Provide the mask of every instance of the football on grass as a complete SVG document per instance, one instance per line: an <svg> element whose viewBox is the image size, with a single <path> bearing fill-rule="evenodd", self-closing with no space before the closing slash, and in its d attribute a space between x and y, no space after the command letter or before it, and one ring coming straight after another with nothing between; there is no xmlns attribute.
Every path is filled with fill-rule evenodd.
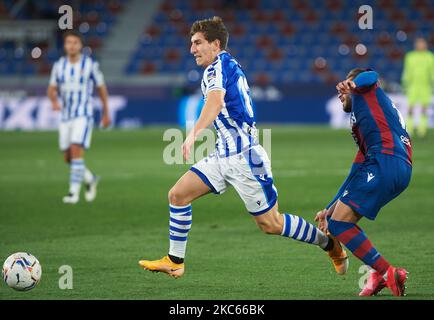
<svg viewBox="0 0 434 320"><path fill-rule="evenodd" d="M27 291L35 287L39 282L41 278L42 273L42 269L40 264L36 257L29 253L19 252L11 255L7 258L3 265L2 274L3 279L9 287L19 291Z"/></svg>

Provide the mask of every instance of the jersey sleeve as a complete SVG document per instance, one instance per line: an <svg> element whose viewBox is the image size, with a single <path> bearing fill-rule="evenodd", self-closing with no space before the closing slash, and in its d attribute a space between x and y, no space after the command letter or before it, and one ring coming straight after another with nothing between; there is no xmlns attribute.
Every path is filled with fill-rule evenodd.
<svg viewBox="0 0 434 320"><path fill-rule="evenodd" d="M227 80L222 68L221 60L216 63L211 65L205 72L204 76L206 80L207 84L206 93L207 94L212 91L217 90L227 91L226 90L226 86Z"/></svg>
<svg viewBox="0 0 434 320"><path fill-rule="evenodd" d="M52 68L50 77L49 81L49 85L52 86L56 86L58 85L57 68L58 63L56 62L55 62Z"/></svg>
<svg viewBox="0 0 434 320"><path fill-rule="evenodd" d="M353 81L355 83L356 87L356 89L373 85L378 82L378 73L374 71L365 71L356 76Z"/></svg>
<svg viewBox="0 0 434 320"><path fill-rule="evenodd" d="M93 62L92 67L92 77L97 87L104 85L105 83L103 74L100 69L99 64L98 62Z"/></svg>

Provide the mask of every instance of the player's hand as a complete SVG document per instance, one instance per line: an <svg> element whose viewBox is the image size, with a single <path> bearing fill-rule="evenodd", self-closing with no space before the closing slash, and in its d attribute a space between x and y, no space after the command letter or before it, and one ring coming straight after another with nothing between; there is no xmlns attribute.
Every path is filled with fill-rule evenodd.
<svg viewBox="0 0 434 320"><path fill-rule="evenodd" d="M191 149L194 144L194 136L193 136L190 134L189 134L184 142L182 146L182 151L184 159L185 160L189 160L190 158L190 153Z"/></svg>
<svg viewBox="0 0 434 320"><path fill-rule="evenodd" d="M318 222L318 230L319 228L322 232L326 232L328 227L327 218L326 220L328 210L327 209L323 209L316 214L314 221Z"/></svg>
<svg viewBox="0 0 434 320"><path fill-rule="evenodd" d="M347 94L351 93L351 90L356 88L356 86L354 82L350 80L346 80L339 82L336 87L337 91L341 94Z"/></svg>
<svg viewBox="0 0 434 320"><path fill-rule="evenodd" d="M111 120L108 114L103 114L102 118L101 119L101 126L104 128L106 128L110 126L111 122Z"/></svg>
<svg viewBox="0 0 434 320"><path fill-rule="evenodd" d="M52 110L55 111L60 111L61 109L61 107L59 103L57 102L59 101L54 101L52 104Z"/></svg>

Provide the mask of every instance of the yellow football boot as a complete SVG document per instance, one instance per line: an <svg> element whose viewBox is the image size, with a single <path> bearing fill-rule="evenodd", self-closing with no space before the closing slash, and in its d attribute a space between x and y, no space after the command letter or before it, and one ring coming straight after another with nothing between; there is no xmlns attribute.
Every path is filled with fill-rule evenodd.
<svg viewBox="0 0 434 320"><path fill-rule="evenodd" d="M162 272L166 273L175 278L177 278L181 277L184 273L184 263L179 264L173 263L167 255L162 258L163 259L150 261L151 260L141 260L139 261L139 265L145 270L147 270L155 272Z"/></svg>
<svg viewBox="0 0 434 320"><path fill-rule="evenodd" d="M348 255L341 245L340 242L327 231L327 236L331 239L333 240L333 249L327 252L331 260L336 271L339 275L343 275L348 271L349 263Z"/></svg>

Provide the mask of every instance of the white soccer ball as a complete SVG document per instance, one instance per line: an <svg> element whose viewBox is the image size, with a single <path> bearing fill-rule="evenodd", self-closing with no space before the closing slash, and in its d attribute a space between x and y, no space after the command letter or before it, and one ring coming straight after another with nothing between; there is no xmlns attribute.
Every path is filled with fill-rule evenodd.
<svg viewBox="0 0 434 320"><path fill-rule="evenodd" d="M2 274L3 279L9 287L19 291L26 291L31 289L35 287L39 282L41 278L42 273L42 269L40 264L36 257L35 257L29 253L19 252L11 255L7 258L3 265Z"/></svg>

